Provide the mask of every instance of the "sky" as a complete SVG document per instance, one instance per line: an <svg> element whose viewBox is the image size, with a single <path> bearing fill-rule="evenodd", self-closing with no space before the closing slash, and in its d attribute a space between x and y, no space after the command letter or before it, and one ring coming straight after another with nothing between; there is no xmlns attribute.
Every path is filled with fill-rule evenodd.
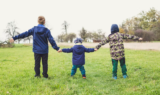
<svg viewBox="0 0 160 95"><path fill-rule="evenodd" d="M96 31L100 29L101 29L103 33L104 31L106 36L110 33L110 29L112 24L116 24L120 25L123 21L134 16L136 16L142 11L149 11L153 6L156 10L160 11L160 0L0 0L0 41L2 41L6 40L6 35L4 32L6 28L8 22L15 21L17 25L18 28L19 26L18 32L22 33L28 30L33 27L38 25L37 20L39 15L45 16L48 26L49 24L49 28L52 28L51 32L54 39L58 35L64 32L62 25L63 22L65 21L69 22L68 33L76 33L78 37L79 32L82 28L83 27L88 31Z"/></svg>

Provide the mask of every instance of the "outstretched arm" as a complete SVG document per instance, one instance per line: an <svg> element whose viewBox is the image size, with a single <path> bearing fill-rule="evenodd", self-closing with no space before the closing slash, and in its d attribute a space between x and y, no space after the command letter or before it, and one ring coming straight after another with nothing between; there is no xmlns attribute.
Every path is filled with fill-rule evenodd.
<svg viewBox="0 0 160 95"><path fill-rule="evenodd" d="M56 43L51 34L49 30L48 35L48 39L53 48L58 51L59 49L59 48Z"/></svg>
<svg viewBox="0 0 160 95"><path fill-rule="evenodd" d="M109 42L109 37L108 37L96 46L96 49L98 49L103 45L104 45Z"/></svg>
<svg viewBox="0 0 160 95"><path fill-rule="evenodd" d="M89 52L87 53L92 52L93 52L97 50L98 49L90 48L85 48L85 52Z"/></svg>
<svg viewBox="0 0 160 95"><path fill-rule="evenodd" d="M10 39L10 41L11 43L18 39L27 37L33 34L33 28L29 30L14 37Z"/></svg>
<svg viewBox="0 0 160 95"><path fill-rule="evenodd" d="M61 52L69 53L73 52L73 48L66 48L68 49L65 48L61 50L63 51Z"/></svg>
<svg viewBox="0 0 160 95"><path fill-rule="evenodd" d="M124 40L125 39L129 39L138 40L142 40L142 38L140 38L137 36L126 34L122 34L121 32L121 34Z"/></svg>

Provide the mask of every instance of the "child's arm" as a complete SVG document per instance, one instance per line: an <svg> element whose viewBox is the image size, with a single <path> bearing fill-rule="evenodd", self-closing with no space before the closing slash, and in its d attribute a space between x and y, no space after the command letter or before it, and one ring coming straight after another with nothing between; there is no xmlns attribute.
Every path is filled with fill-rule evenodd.
<svg viewBox="0 0 160 95"><path fill-rule="evenodd" d="M96 49L98 49L103 45L104 45L109 42L109 37L108 37L96 46Z"/></svg>
<svg viewBox="0 0 160 95"><path fill-rule="evenodd" d="M59 49L59 48L56 43L51 34L49 30L48 33L48 39L53 48L58 51Z"/></svg>
<svg viewBox="0 0 160 95"><path fill-rule="evenodd" d="M10 42L13 42L18 39L27 37L33 34L33 28L29 30L14 37L11 38L13 39L10 39Z"/></svg>
<svg viewBox="0 0 160 95"><path fill-rule="evenodd" d="M61 52L69 53L73 52L73 48L66 48L68 49L65 48L61 50L63 51Z"/></svg>
<svg viewBox="0 0 160 95"><path fill-rule="evenodd" d="M121 34L123 37L123 39L130 39L137 40L141 40L143 39L137 36L126 34L122 34L121 32Z"/></svg>
<svg viewBox="0 0 160 95"><path fill-rule="evenodd" d="M93 52L97 50L98 49L90 48L85 48L85 52L89 52L87 53L92 52Z"/></svg>

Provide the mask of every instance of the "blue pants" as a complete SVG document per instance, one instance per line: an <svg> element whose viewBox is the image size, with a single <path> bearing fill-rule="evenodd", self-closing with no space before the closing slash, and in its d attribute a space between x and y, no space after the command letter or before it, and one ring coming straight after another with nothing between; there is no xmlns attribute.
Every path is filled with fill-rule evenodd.
<svg viewBox="0 0 160 95"><path fill-rule="evenodd" d="M79 68L81 72L82 75L85 75L85 70L83 65L73 65L72 69L71 70L71 76L75 75L75 74L77 70L77 68Z"/></svg>

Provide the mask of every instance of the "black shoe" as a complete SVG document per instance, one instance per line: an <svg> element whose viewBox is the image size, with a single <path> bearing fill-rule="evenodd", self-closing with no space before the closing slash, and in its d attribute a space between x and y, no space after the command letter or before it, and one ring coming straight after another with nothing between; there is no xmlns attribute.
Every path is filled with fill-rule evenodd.
<svg viewBox="0 0 160 95"><path fill-rule="evenodd" d="M47 76L43 76L44 78L48 78L48 74Z"/></svg>
<svg viewBox="0 0 160 95"><path fill-rule="evenodd" d="M42 76L38 75L33 76L39 78Z"/></svg>
<svg viewBox="0 0 160 95"><path fill-rule="evenodd" d="M44 78L48 78L48 74L46 74L42 73Z"/></svg>

